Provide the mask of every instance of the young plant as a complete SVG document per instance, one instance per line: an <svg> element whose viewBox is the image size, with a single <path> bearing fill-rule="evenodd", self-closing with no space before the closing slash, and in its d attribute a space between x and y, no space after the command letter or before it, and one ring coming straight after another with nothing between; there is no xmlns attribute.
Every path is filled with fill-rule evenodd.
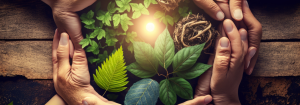
<svg viewBox="0 0 300 105"><path fill-rule="evenodd" d="M102 66L97 68L99 69L96 69L96 74L93 74L94 80L99 87L105 90L104 95L103 93L103 97L106 92L106 91L113 92L120 92L126 89L128 87L124 87L128 82L129 81L125 81L128 79L125 68L126 68L124 60L122 45L117 51L110 56L109 55L109 59L107 59L100 65Z"/></svg>
<svg viewBox="0 0 300 105"><path fill-rule="evenodd" d="M204 47L205 43L197 45L184 48L179 51L175 54L175 48L174 43L167 28L159 35L156 41L154 48L149 44L142 42L134 42L133 47L134 45L134 55L136 60L137 61L127 66L127 70L138 77L143 78L148 78L153 76L156 74L159 76L163 76L167 79L160 81L159 88L159 97L162 102L167 105L175 105L177 98L176 93L180 97L184 99L193 99L193 90L191 84L186 80L195 78L199 76L205 72L205 71L211 67L211 65L207 65L202 63L195 63L201 54L201 52ZM158 65L162 66L166 72L166 74L160 74L158 69ZM168 68L171 64L174 70L169 73ZM170 77L170 74L173 74L173 77Z"/></svg>

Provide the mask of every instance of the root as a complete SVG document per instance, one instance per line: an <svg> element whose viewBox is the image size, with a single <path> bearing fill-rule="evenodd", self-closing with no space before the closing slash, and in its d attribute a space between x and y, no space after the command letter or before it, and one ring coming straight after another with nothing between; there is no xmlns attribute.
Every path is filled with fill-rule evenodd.
<svg viewBox="0 0 300 105"><path fill-rule="evenodd" d="M202 34L204 33L211 28L211 22L208 27L206 29L198 31L198 34L188 40L193 40L198 37ZM211 31L210 33L210 37L211 37ZM211 38L209 38L209 39L210 39Z"/></svg>
<svg viewBox="0 0 300 105"><path fill-rule="evenodd" d="M187 47L189 46L185 44L183 40L185 33L185 31L186 27L190 27L196 25L202 24L206 24L209 22L205 21L201 21L194 23L196 21L192 21L187 23L183 26L183 29L181 35L181 43L186 47ZM211 28L211 24L209 24L209 26L205 29L203 31L199 31L197 35L189 39L190 40L192 40L196 38ZM177 36L175 37L176 39L177 42Z"/></svg>

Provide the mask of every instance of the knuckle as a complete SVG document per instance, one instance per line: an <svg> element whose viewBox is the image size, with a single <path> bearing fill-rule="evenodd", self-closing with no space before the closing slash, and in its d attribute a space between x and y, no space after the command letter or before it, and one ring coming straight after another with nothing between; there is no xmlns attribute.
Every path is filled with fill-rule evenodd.
<svg viewBox="0 0 300 105"><path fill-rule="evenodd" d="M208 5L207 9L214 10L218 10L219 9L218 5L214 2L207 0L206 1Z"/></svg>
<svg viewBox="0 0 300 105"><path fill-rule="evenodd" d="M57 58L56 56L52 56L52 63L54 64L58 63Z"/></svg>
<svg viewBox="0 0 300 105"><path fill-rule="evenodd" d="M231 3L233 3L233 5L238 7L241 8L242 4L242 0L235 0Z"/></svg>
<svg viewBox="0 0 300 105"><path fill-rule="evenodd" d="M228 65L230 61L230 57L226 56L217 56L216 58L216 62L215 62L217 66L214 66L215 68L220 69L228 68Z"/></svg>
<svg viewBox="0 0 300 105"><path fill-rule="evenodd" d="M78 50L74 51L73 61L73 65L86 65L87 61L86 57L84 53L83 52L82 54L83 48L81 52L81 50Z"/></svg>

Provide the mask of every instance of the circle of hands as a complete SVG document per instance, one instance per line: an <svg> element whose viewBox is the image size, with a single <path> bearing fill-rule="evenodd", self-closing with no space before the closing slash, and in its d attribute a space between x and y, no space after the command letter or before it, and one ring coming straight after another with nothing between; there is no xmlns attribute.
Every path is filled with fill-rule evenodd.
<svg viewBox="0 0 300 105"><path fill-rule="evenodd" d="M209 64L214 66L199 77L197 88L196 86L195 93L194 99L185 102L180 105L205 105L213 103L217 105L240 104L238 93L238 89L244 72L249 75L251 74L255 65L258 55L258 51L262 34L262 27L258 20L253 15L246 0L194 0L194 3L208 14L215 20L221 21L218 30L221 35L217 40L215 46L215 54L210 56L208 63ZM108 100L98 94L90 84L90 76L85 52L79 43L83 38L81 30L81 25L79 17L76 12L82 10L95 2L97 0L41 0L52 8L54 20L57 26L54 37L52 50L53 72L53 76L54 86L58 96L64 100L64 102L70 105L110 105L119 104ZM70 62L70 58L72 58L71 65Z"/></svg>

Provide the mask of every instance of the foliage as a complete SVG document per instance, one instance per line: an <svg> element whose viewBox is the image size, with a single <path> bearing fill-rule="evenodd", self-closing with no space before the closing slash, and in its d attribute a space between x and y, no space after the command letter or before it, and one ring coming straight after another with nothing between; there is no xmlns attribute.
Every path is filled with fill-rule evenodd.
<svg viewBox="0 0 300 105"><path fill-rule="evenodd" d="M115 53L108 57L110 58L105 60L101 65L101 67L98 67L98 71L96 68L96 74L93 74L94 80L99 87L107 91L112 92L120 92L126 89L128 87L124 87L128 82L129 81L125 81L128 79L125 68L126 68L124 60L122 45Z"/></svg>
<svg viewBox="0 0 300 105"><path fill-rule="evenodd" d="M107 99L110 101L115 101L118 97L118 95L114 94L107 94Z"/></svg>
<svg viewBox="0 0 300 105"><path fill-rule="evenodd" d="M125 97L125 102L124 100L125 105L155 105L159 96L159 83L154 80L147 78L149 79L143 79L133 84L130 88L128 92Z"/></svg>
<svg viewBox="0 0 300 105"><path fill-rule="evenodd" d="M151 45L144 42L134 42L134 55L136 60L137 61L127 66L127 70L138 77L143 78L148 78L158 74L158 76L163 76L167 79L162 80L159 85L160 85L159 90L159 97L162 102L166 105L173 105L176 103L177 97L176 95L184 99L193 99L193 90L190 84L186 79L191 79L195 78L199 76L204 72L212 66L201 63L195 63L201 54L201 52L204 47L205 43L197 45L184 48L179 51L175 54L175 48L174 43L167 28L158 36L153 49ZM165 69L167 74L166 75L158 73L158 65L161 65ZM168 68L172 63L173 71L169 73ZM171 77L170 79L170 74L175 74L179 77Z"/></svg>
<svg viewBox="0 0 300 105"><path fill-rule="evenodd" d="M9 105L13 105L13 101L8 104Z"/></svg>

